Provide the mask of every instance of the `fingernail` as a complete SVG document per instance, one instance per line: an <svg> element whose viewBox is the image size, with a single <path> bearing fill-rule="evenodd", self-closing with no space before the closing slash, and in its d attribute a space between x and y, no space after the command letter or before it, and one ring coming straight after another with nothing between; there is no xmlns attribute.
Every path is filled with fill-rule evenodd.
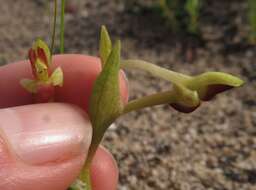
<svg viewBox="0 0 256 190"><path fill-rule="evenodd" d="M124 70L121 70L121 73L124 79L127 86L129 85L129 82L126 74Z"/></svg>
<svg viewBox="0 0 256 190"><path fill-rule="evenodd" d="M62 104L43 104L39 105L35 105L25 106L0 110L0 131L9 145L12 153L18 159L25 163L32 165L38 165L55 162L60 162L69 159L71 159L76 156L87 152L90 145L92 132L90 124L84 113L73 106Z"/></svg>
<svg viewBox="0 0 256 190"><path fill-rule="evenodd" d="M125 80L121 80L121 90L122 88L121 92L122 96L122 101L125 103L127 103L129 98L129 84L128 79L125 72L122 70L121 69L120 76Z"/></svg>

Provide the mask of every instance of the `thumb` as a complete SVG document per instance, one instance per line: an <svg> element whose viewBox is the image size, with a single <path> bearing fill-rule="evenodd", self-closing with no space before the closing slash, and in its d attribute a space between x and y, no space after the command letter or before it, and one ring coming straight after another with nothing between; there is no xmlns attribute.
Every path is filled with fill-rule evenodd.
<svg viewBox="0 0 256 190"><path fill-rule="evenodd" d="M30 105L4 109L0 110L0 189L7 190L65 190L74 180L78 176L84 161L90 144L92 132L88 117L83 111L73 106L66 104L60 104L53 103L49 104L44 104Z"/></svg>

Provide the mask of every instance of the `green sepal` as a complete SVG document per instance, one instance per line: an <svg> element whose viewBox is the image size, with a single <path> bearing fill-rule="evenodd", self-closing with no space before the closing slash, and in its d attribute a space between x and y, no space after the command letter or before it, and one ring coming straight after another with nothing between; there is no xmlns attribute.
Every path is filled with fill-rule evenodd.
<svg viewBox="0 0 256 190"><path fill-rule="evenodd" d="M54 86L61 86L59 87L63 86L63 82L64 78L62 69L59 67L56 69L55 69L50 78L51 82L53 85Z"/></svg>
<svg viewBox="0 0 256 190"><path fill-rule="evenodd" d="M20 82L21 86L27 90L28 92L32 93L36 93L37 91L37 82L35 80L27 79L22 79Z"/></svg>
<svg viewBox="0 0 256 190"><path fill-rule="evenodd" d="M101 27L100 42L100 55L102 67L103 68L111 52L112 48L112 43L108 32L105 26L103 26Z"/></svg>
<svg viewBox="0 0 256 190"><path fill-rule="evenodd" d="M207 101L211 99L217 94L224 91L232 88L241 86L244 82L239 78L229 74L220 72L207 72L193 77L192 79L187 82L186 87L192 90L197 91L201 100L203 100Z"/></svg>

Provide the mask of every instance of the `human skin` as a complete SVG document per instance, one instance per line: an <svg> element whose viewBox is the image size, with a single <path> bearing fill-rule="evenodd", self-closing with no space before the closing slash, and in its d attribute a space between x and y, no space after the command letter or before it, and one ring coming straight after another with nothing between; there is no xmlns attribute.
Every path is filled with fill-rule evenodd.
<svg viewBox="0 0 256 190"><path fill-rule="evenodd" d="M0 67L0 189L7 190L65 190L75 179L78 175L86 158L92 134L92 130L87 113L90 95L92 91L93 84L101 69L99 58L80 55L58 55L53 57L53 67L61 66L64 73L64 86L56 89L55 103L37 104L33 104L33 99L32 95L24 90L19 83L22 78L33 78L29 62L23 61ZM118 179L118 171L116 163L110 153L105 149L100 147L96 153L91 166L92 184L94 190L101 190L105 189L112 190L116 190ZM128 90L123 73L120 73L120 91L122 96L122 100L125 104L128 99Z"/></svg>

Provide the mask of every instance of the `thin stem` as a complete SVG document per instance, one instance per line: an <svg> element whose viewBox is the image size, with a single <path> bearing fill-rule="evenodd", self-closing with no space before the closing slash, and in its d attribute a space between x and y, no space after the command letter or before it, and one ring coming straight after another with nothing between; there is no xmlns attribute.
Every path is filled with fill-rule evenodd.
<svg viewBox="0 0 256 190"><path fill-rule="evenodd" d="M51 45L50 52L51 50L51 55L53 55L55 40L56 30L57 16L57 0L54 0L54 13L53 24L52 29L53 27L52 32Z"/></svg>
<svg viewBox="0 0 256 190"><path fill-rule="evenodd" d="M91 179L90 168L88 167L85 169L83 169L82 173L81 173L79 178L70 186L68 190L92 190Z"/></svg>
<svg viewBox="0 0 256 190"><path fill-rule="evenodd" d="M155 76L166 80L177 84L186 84L186 83L191 77L186 75L169 70L158 66L148 62L140 60L123 60L121 64L121 68L126 69L133 68L143 70L148 72Z"/></svg>
<svg viewBox="0 0 256 190"><path fill-rule="evenodd" d="M164 92L158 93L140 98L135 100L130 101L125 107L123 113L124 114L125 114L132 111L141 109L146 107L150 107L163 104L172 103L174 100L175 102L175 96L174 91L166 91L168 92Z"/></svg>
<svg viewBox="0 0 256 190"><path fill-rule="evenodd" d="M60 30L60 53L64 53L64 35L65 25L64 20L65 22L64 18L65 20L65 0L61 0L61 15Z"/></svg>

